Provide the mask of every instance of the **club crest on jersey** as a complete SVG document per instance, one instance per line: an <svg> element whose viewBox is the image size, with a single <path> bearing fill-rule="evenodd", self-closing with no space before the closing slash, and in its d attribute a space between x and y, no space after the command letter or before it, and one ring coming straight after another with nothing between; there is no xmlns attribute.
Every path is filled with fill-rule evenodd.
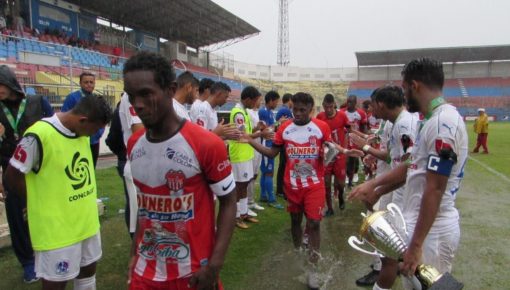
<svg viewBox="0 0 510 290"><path fill-rule="evenodd" d="M65 260L62 260L56 264L56 274L59 275L63 275L68 273L69 269L69 261Z"/></svg>
<svg viewBox="0 0 510 290"><path fill-rule="evenodd" d="M245 120L244 115L240 112L239 112L235 114L233 120L234 118L234 122L238 128L238 129L243 130L245 129Z"/></svg>
<svg viewBox="0 0 510 290"><path fill-rule="evenodd" d="M170 170L165 174L166 183L171 192L175 192L182 191L184 184L185 176L183 172L179 170L179 171Z"/></svg>
<svg viewBox="0 0 510 290"><path fill-rule="evenodd" d="M315 136L310 136L309 138L309 142L311 146L317 146L318 140L319 139Z"/></svg>

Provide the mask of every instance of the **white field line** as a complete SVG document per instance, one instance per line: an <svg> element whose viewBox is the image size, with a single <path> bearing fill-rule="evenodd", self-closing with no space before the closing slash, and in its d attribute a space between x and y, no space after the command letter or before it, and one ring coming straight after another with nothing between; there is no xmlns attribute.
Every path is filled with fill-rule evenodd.
<svg viewBox="0 0 510 290"><path fill-rule="evenodd" d="M468 156L469 159L475 162L487 170L492 173L509 183L510 183L510 178L503 174L497 171L491 167L484 163L470 156Z"/></svg>

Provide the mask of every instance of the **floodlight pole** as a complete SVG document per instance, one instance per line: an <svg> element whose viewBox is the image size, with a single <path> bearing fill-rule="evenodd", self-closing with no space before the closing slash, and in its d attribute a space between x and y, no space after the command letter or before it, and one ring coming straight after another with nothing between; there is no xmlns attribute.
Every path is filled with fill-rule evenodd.
<svg viewBox="0 0 510 290"><path fill-rule="evenodd" d="M289 0L279 0L279 23L278 36L277 59L277 64L281 66L288 66L290 59L290 55L289 50L290 52L289 35L289 23L288 8Z"/></svg>

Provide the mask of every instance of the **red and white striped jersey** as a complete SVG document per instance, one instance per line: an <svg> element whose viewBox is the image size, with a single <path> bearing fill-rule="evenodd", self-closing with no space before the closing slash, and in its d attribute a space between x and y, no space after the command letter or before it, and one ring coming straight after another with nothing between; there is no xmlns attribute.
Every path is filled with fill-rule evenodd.
<svg viewBox="0 0 510 290"><path fill-rule="evenodd" d="M133 179L138 191L138 227L136 239L137 250L135 272L147 279L155 281L168 281L188 276L209 262L215 240L215 221L213 193L219 196L228 194L236 187L231 171L231 167L223 141L212 133L186 120L181 129L173 136L165 141L153 142L149 141L143 129L132 135L128 143L128 157L131 163Z"/></svg>
<svg viewBox="0 0 510 290"><path fill-rule="evenodd" d="M273 144L276 146L284 146L285 152L287 159L284 177L284 186L289 189L296 190L321 186L324 186L324 176L323 145L325 141L331 141L331 132L329 126L323 121L313 118L308 124L301 126L296 125L291 119L280 126L275 136Z"/></svg>

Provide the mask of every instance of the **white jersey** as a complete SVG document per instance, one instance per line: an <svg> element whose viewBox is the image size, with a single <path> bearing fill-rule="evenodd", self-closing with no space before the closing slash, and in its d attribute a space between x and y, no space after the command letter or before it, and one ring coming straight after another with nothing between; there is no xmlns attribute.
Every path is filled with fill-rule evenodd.
<svg viewBox="0 0 510 290"><path fill-rule="evenodd" d="M137 115L133 107L129 101L129 97L127 93L123 93L120 100L119 109L119 116L121 124L123 135L124 144L127 146L127 142L129 138L133 133L131 129L132 125L141 124L141 119Z"/></svg>
<svg viewBox="0 0 510 290"><path fill-rule="evenodd" d="M392 126L388 148L391 161L390 165L391 169L398 167L401 163L403 156L411 152L416 139L416 135L418 127L419 115L416 113L411 113L404 109L399 115ZM402 209L403 204L403 196L405 187L401 187L393 191L392 202L396 204ZM410 141L403 141L403 136L407 136Z"/></svg>
<svg viewBox="0 0 510 290"><path fill-rule="evenodd" d="M120 100L119 109L119 115L123 136L124 143L126 147L129 139L133 133L132 129L132 125L141 124L142 122L136 113L133 107L129 101L129 97L127 93L123 93ZM136 197L137 195L136 188L134 184L131 172L131 167L130 162L128 159L124 167L123 173L125 185L128 195L128 199L127 203L129 207L129 211L130 215L129 220L129 232L134 234L136 227L137 211L138 209Z"/></svg>
<svg viewBox="0 0 510 290"><path fill-rule="evenodd" d="M218 125L218 117L216 112L208 101L202 102L190 111L191 118L193 122L206 129L210 131L214 130Z"/></svg>
<svg viewBox="0 0 510 290"><path fill-rule="evenodd" d="M249 114L252 126L252 128L255 128L260 120L258 113L258 109L257 111L252 109L246 109L247 113ZM257 171L253 172L257 174L258 168L260 165L262 155L257 151L255 149L255 154L254 156L253 163L256 164ZM255 141L259 143L262 143L262 138L256 138Z"/></svg>
<svg viewBox="0 0 510 290"><path fill-rule="evenodd" d="M431 171L448 176L448 182L439 207L436 218L430 232L446 232L454 227L458 227L459 215L455 205L456 194L459 189L460 183L463 177L464 166L467 159L468 147L468 137L463 119L455 108L447 103L434 109L431 118L420 122L421 130L418 131L415 145L412 154L412 161L407 172L407 178L405 188L403 212L407 224L413 229L417 221L426 184L426 171ZM455 163L449 159L439 157L439 152L445 149L451 149L456 155L457 160Z"/></svg>
<svg viewBox="0 0 510 290"><path fill-rule="evenodd" d="M380 140L380 150L388 151L388 143L390 139L390 136L393 124L389 121L381 121L379 130L376 133ZM382 160L378 159L377 164L376 175L380 175L390 170L390 166L388 162L386 160Z"/></svg>
<svg viewBox="0 0 510 290"><path fill-rule="evenodd" d="M189 121L191 121L191 119L189 113L186 109L184 105L179 103L174 97L173 100L173 106L174 110L178 116L185 119Z"/></svg>
<svg viewBox="0 0 510 290"><path fill-rule="evenodd" d="M194 114L196 117L198 114L199 106L204 102L198 98L193 102L193 103L190 108L189 114L191 118L192 121L195 122L193 119Z"/></svg>

